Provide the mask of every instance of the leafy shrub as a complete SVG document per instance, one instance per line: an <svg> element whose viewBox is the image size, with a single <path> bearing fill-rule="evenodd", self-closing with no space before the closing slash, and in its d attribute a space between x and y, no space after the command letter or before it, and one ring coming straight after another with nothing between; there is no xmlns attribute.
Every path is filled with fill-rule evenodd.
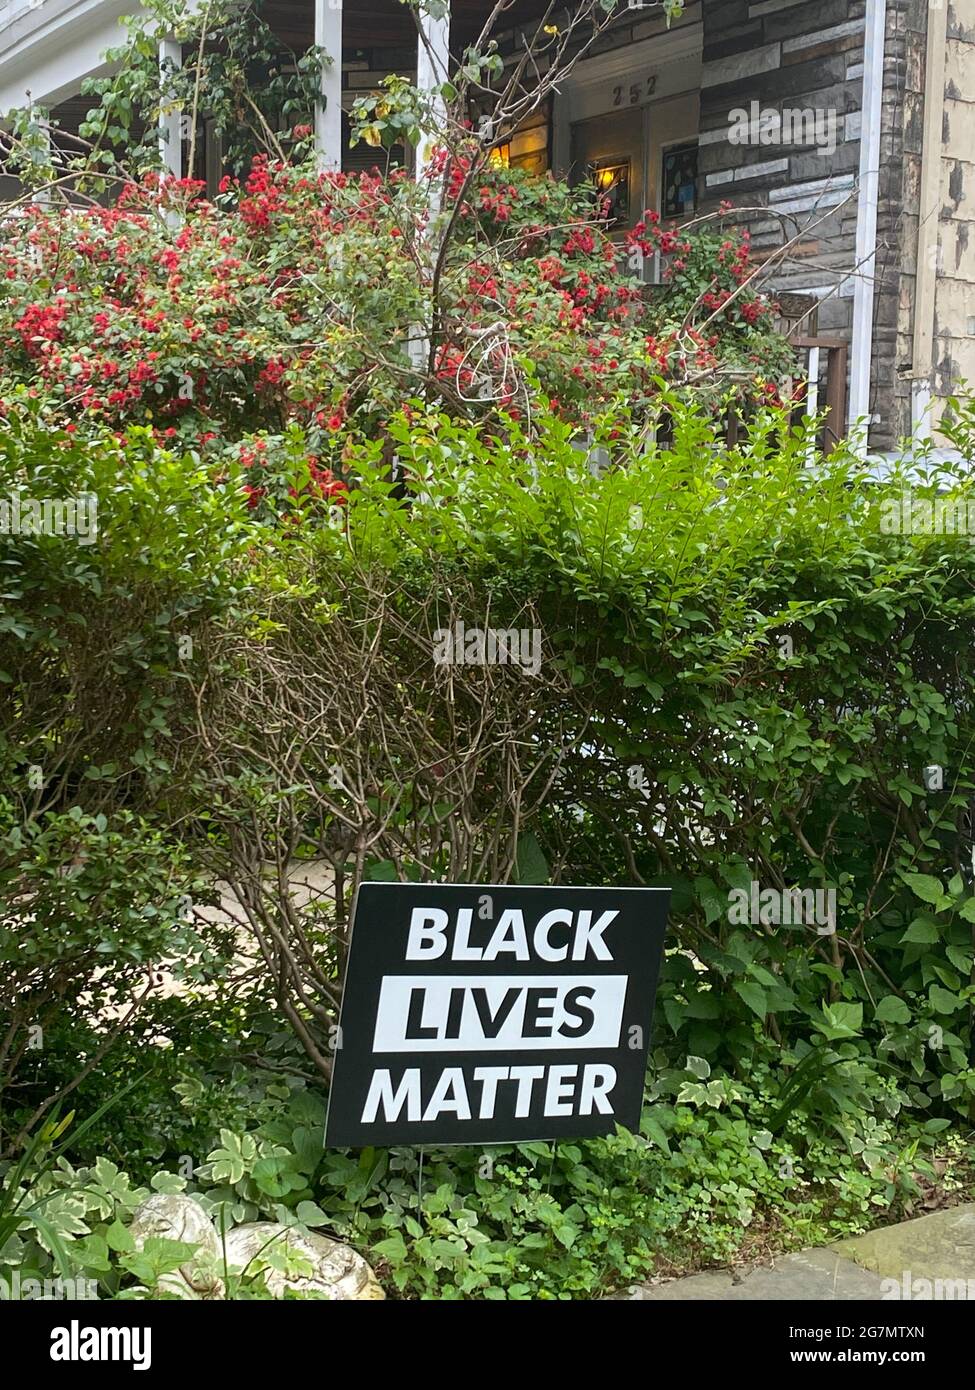
<svg viewBox="0 0 975 1390"><path fill-rule="evenodd" d="M594 443L612 462L599 478L565 421L539 416L532 437L511 420L503 442L432 412L390 422L409 503L364 450L340 528L312 527L293 550L261 643L231 637L236 677L207 727L215 751L206 798L250 897L253 931L291 942L303 979L294 1004L310 1055L326 1076L349 893L363 875L476 878L479 863L510 877L534 845L555 882L662 882L673 886L672 949L664 965L658 1025L676 1055L699 1055L743 1078L767 1037L795 1077L782 1103L827 1118L863 1084L863 1065L894 1078L910 1106L970 1112L974 1078L969 1060L972 953L969 820L972 663L969 642L972 552L962 536L891 536L879 525L884 501L906 485L898 475L879 486L842 455L808 469L808 438L777 411L760 418L740 451L722 450L706 415L665 395L659 405L678 422L672 444L648 448L643 427L614 409ZM541 635L541 677L508 668L435 664L434 637L461 617L471 626L536 627ZM522 721L521 773L488 758L479 783L465 781L464 719L479 707ZM835 895L835 922L738 921L731 906L756 884L778 890L815 889ZM307 943L289 923L288 895L253 866L317 854L332 864L335 880L306 913ZM235 808L242 788L261 788L258 813L243 823ZM944 790L928 790L922 769L941 766ZM270 724L287 741L271 734L255 757L257 730ZM469 832L455 862L452 836L460 825Z"/></svg>
<svg viewBox="0 0 975 1390"><path fill-rule="evenodd" d="M175 978L200 984L220 976L227 956L228 934L191 913L211 893L192 860L189 837L169 833L180 809L173 803L173 753L188 692L179 652L216 614L235 604L237 579L227 561L237 550L237 516L246 511L239 488L215 489L194 460L163 454L139 431L122 444L106 435L95 446L51 421L37 401L12 397L0 443L0 496L66 501L84 494L97 499L97 534L83 537L29 532L0 534L4 607L0 612L0 764L5 792L0 797L0 961L0 1092L17 1076L16 1108L4 1115L5 1145L101 1064L106 1049L153 998L153 971L164 964Z"/></svg>

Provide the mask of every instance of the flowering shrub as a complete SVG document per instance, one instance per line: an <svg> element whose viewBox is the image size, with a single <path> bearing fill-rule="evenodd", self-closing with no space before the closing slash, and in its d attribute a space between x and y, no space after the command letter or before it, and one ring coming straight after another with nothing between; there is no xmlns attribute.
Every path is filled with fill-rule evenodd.
<svg viewBox="0 0 975 1390"><path fill-rule="evenodd" d="M719 400L726 372L757 374L785 364L788 352L770 328L768 302L744 286L750 272L747 243L733 231L665 231L649 216L625 246L612 241L590 194L506 169L472 180L464 157L442 152L419 185L400 172L346 176L257 157L246 180L225 179L215 204L204 199L202 184L150 175L127 185L112 207L67 208L31 206L8 218L0 259L0 352L7 383L30 382L78 430L149 426L159 442L257 466L280 446L304 450L311 487L332 491L348 432L377 435L392 412L413 397L441 399L450 414L476 417L527 412L536 383L562 416L584 426L621 393L637 412L653 398L663 377ZM664 286L654 291L634 273L642 256L656 253L665 257ZM457 224L447 240L430 222L430 182L441 186L446 218Z"/></svg>

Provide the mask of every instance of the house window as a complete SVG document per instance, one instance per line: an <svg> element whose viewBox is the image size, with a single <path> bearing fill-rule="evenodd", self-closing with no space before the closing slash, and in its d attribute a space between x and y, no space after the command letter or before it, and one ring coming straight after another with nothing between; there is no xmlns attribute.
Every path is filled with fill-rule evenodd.
<svg viewBox="0 0 975 1390"><path fill-rule="evenodd" d="M509 169L521 169L535 176L542 176L547 170L547 150L545 149L517 153L513 152L512 143L508 142L495 147L490 151L489 160L491 167Z"/></svg>
<svg viewBox="0 0 975 1390"><path fill-rule="evenodd" d="M631 161L627 159L599 161L590 166L591 175L603 203L605 218L610 227L626 223L629 217L630 195L630 179Z"/></svg>
<svg viewBox="0 0 975 1390"><path fill-rule="evenodd" d="M521 153L512 153L510 161L510 167L522 169L534 176L540 177L544 175L548 168L548 158L547 147L543 149Z"/></svg>
<svg viewBox="0 0 975 1390"><path fill-rule="evenodd" d="M665 219L678 218L695 212L698 171L698 145L694 143L671 147L663 152L661 212Z"/></svg>

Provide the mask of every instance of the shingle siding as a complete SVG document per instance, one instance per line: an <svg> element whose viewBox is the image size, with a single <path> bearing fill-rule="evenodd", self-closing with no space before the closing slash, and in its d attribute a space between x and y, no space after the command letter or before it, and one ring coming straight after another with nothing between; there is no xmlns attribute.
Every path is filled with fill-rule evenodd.
<svg viewBox="0 0 975 1390"><path fill-rule="evenodd" d="M701 125L706 134L700 156L703 210L712 210L725 198L759 210L743 214L758 254L772 252L797 236L787 262L774 270L774 288L824 293L818 314L819 333L850 337L860 150L865 0L752 0L744 6L735 0L706 0L704 7L704 70ZM910 427L910 382L904 371L912 334L926 9L921 0L888 0L875 286L871 445L890 449ZM750 109L752 101L769 110L806 109L835 114L836 150L830 155L811 144L729 144L721 135L735 109ZM762 164L762 180L742 185L742 169ZM786 216L772 218L763 209Z"/></svg>

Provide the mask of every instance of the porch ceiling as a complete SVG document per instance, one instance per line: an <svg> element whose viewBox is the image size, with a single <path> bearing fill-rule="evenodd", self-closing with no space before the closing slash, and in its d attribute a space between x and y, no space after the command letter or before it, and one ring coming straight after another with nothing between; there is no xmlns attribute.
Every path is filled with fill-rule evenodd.
<svg viewBox="0 0 975 1390"><path fill-rule="evenodd" d="M400 0L344 0L343 27L345 48L400 47L415 42L416 26L412 14ZM264 0L262 14L275 33L293 48L300 50L311 45L314 31L314 0ZM451 0L452 25L451 30L452 48L462 47L476 36L494 8L490 0ZM548 0L515 0L496 26L496 32L541 18L548 8Z"/></svg>

